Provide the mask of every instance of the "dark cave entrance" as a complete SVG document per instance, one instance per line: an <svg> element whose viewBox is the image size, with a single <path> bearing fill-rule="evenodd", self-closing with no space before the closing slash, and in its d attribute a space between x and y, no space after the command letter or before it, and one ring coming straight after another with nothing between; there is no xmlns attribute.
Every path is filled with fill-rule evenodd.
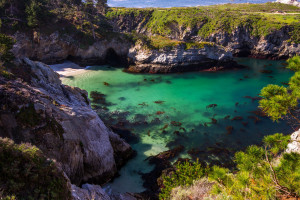
<svg viewBox="0 0 300 200"><path fill-rule="evenodd" d="M113 48L109 48L106 52L105 59L105 63L106 63L113 66L119 66L123 64L123 60L116 52Z"/></svg>

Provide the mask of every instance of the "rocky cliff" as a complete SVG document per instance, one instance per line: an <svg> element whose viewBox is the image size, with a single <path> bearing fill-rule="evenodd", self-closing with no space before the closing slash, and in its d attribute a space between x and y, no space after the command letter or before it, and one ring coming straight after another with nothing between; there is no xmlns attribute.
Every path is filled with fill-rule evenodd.
<svg viewBox="0 0 300 200"><path fill-rule="evenodd" d="M58 63L64 60L68 59L76 62L83 65L96 64L105 64L111 61L117 62L121 63L126 61L129 48L133 43L125 37L120 34L116 34L116 36L108 37L101 40L97 40L96 42L83 44L86 41L77 41L72 37L67 34L62 34L57 31L49 35L33 32L33 35L18 31L12 35L16 42L12 50L12 51L16 57L21 58L27 57L33 60L38 60L47 64L54 63Z"/></svg>
<svg viewBox="0 0 300 200"><path fill-rule="evenodd" d="M135 33L149 36L162 35L171 39L181 41L208 42L212 42L225 47L236 56L249 56L261 58L278 59L283 59L291 57L300 53L300 46L298 38L299 32L299 19L294 19L293 15L299 13L296 7L284 7L283 9L293 9L286 12L296 12L288 15L281 10L282 4L257 4L257 10L246 11L253 8L249 5L241 5L240 10L233 6L233 9L229 6L222 10L223 8L217 9L214 7L205 7L181 9L130 9L117 9L110 11L107 15L115 31L126 33ZM279 15L285 15L283 18L286 22L279 21L283 17ZM295 22L289 24L288 18Z"/></svg>
<svg viewBox="0 0 300 200"><path fill-rule="evenodd" d="M15 70L22 74L20 71L28 70L23 75L23 80L19 78L8 80L1 76L0 79L0 136L13 139L16 143L27 142L35 145L44 152L47 157L56 160L73 184L79 184L83 182L95 182L99 184L107 182L116 174L118 165L122 165L128 159L132 152L131 147L117 135L107 128L95 112L91 109L89 101L87 97L87 92L80 89L62 85L58 74L53 71L49 66L39 62L34 62L26 58L17 61L17 67ZM116 160L121 154L123 161Z"/></svg>
<svg viewBox="0 0 300 200"><path fill-rule="evenodd" d="M178 45L171 47L156 49L147 48L139 42L135 42L124 35L120 34L109 39L100 40L83 48L73 38L66 35L62 35L57 32L55 32L50 35L40 35L35 37L21 32L16 32L13 36L16 41L12 51L16 57L21 58L27 57L48 63L57 63L69 59L84 66L92 64L118 64L122 63L124 67L131 63L133 65L127 70L131 72L164 73L202 70L207 69L216 70L226 68L233 68L238 65L233 61L233 57L231 53L223 47L209 42L201 47L194 46L187 48L185 44Z"/></svg>
<svg viewBox="0 0 300 200"><path fill-rule="evenodd" d="M201 46L201 48L199 44L191 47L192 48L187 48L185 44L181 44L171 47L167 47L160 49L150 49L145 47L141 42L137 42L135 46L129 50L128 58L135 64L129 67L128 71L132 72L153 73L161 73L182 72L186 71L207 70L216 71L216 70L232 68L238 67L238 65L233 61L233 57L231 53L224 48L220 46L210 43L206 43Z"/></svg>

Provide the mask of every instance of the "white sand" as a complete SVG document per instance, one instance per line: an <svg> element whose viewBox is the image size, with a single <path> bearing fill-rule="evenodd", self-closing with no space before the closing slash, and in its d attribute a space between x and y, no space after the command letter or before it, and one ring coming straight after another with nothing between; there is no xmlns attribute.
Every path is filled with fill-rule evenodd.
<svg viewBox="0 0 300 200"><path fill-rule="evenodd" d="M88 67L85 68L81 67L78 65L69 61L67 61L61 64L51 65L50 66L51 68L63 77L66 76L72 76L80 74L85 72Z"/></svg>

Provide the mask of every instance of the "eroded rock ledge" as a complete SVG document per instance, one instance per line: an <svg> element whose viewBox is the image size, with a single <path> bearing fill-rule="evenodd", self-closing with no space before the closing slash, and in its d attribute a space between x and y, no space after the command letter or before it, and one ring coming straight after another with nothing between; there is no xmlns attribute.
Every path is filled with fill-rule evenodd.
<svg viewBox="0 0 300 200"><path fill-rule="evenodd" d="M172 47L166 47L162 49L151 49L147 48L141 43L137 43L134 47L129 50L128 56L133 64L128 69L129 72L142 73L171 73L178 72L197 71L201 71L205 70L210 71L216 71L226 69L240 68L241 66L236 63L233 59L231 52L227 50L223 47L218 45L212 44L206 44L201 47L194 46L188 49L182 44Z"/></svg>

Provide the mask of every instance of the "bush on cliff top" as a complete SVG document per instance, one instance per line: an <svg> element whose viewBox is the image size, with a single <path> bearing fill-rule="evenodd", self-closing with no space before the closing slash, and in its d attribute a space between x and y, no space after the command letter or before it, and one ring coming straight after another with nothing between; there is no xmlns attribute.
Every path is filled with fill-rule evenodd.
<svg viewBox="0 0 300 200"><path fill-rule="evenodd" d="M175 47L179 45L184 45L184 47L186 50L194 48L201 49L206 47L207 46L213 46L216 44L212 42L186 42L175 40L173 40L169 38L158 35L149 37L139 34L128 34L128 38L129 37L135 42L141 41L145 49L158 50L166 48L171 48Z"/></svg>
<svg viewBox="0 0 300 200"><path fill-rule="evenodd" d="M207 192L205 196L213 195L214 199L234 199L232 200L249 199L253 200L260 199L276 199L292 197L300 197L300 154L292 153L284 153L280 156L287 146L291 136L284 136L282 133L264 137L264 147L254 146L248 147L246 151L236 153L234 159L238 169L232 172L228 169L217 166L207 167L201 166L198 162L194 163L187 162L176 165L176 169L172 174L162 176L163 184L159 197L162 200L170 199L170 195L179 196L174 192L180 192L178 185L189 190L190 186L197 183L196 181L202 179L208 179L209 187L214 184L210 192L205 188L198 188ZM185 193L189 195L181 198L186 199L194 194ZM207 184L200 186L206 188Z"/></svg>
<svg viewBox="0 0 300 200"><path fill-rule="evenodd" d="M51 199L66 200L71 198L67 182L62 172L58 170L54 162L46 158L38 148L29 144L24 144L16 145L12 140L0 138L0 191L2 192L1 197L7 197L3 199L13 199L14 196L17 199Z"/></svg>

